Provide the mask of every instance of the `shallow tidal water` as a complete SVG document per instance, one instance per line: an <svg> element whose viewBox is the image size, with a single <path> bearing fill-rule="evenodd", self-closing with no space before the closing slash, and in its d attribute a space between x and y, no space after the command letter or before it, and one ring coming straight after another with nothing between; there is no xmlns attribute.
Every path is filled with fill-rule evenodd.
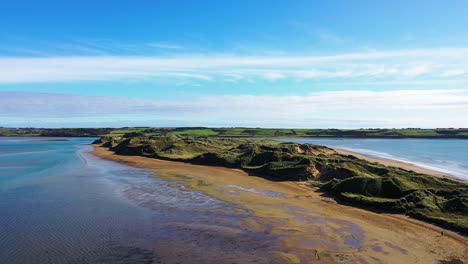
<svg viewBox="0 0 468 264"><path fill-rule="evenodd" d="M240 226L244 219L254 219L248 211L193 190L185 189L181 182L162 180L144 170L97 158L89 153L92 149L88 144L95 139L89 138L71 138L66 141L41 138L0 138L0 263L201 263L274 263L270 255L279 248L277 238L264 232L247 231Z"/></svg>

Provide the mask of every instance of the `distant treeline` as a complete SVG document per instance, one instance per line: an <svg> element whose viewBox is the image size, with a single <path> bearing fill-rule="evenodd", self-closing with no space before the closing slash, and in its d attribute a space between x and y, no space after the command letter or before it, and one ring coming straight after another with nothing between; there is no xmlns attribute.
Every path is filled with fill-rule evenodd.
<svg viewBox="0 0 468 264"><path fill-rule="evenodd" d="M468 139L468 128L447 128L425 129L416 128L394 129L286 129L256 128L244 128L240 127L228 128L185 127L169 128L136 127L112 128L66 128L56 129L34 128L0 128L0 136L47 136L70 137L85 137L107 135L128 135L135 136L144 134L149 135L189 135L223 137L263 137L267 138L280 137L321 137L328 138L336 137L345 138L445 138Z"/></svg>

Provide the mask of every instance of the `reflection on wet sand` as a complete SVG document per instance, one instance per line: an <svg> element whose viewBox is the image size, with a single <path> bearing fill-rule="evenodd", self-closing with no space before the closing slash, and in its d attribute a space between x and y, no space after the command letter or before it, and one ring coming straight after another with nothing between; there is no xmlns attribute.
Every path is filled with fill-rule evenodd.
<svg viewBox="0 0 468 264"><path fill-rule="evenodd" d="M209 196L200 191L188 188L179 180L169 180L156 177L150 172L140 169L130 168L128 169L110 170L111 179L119 186L118 193L127 199L132 203L150 210L151 220L151 229L141 248L153 248L156 262L169 263L243 263L251 262L260 263L282 263L279 261L271 260L270 256L279 249L278 238L260 230L254 230L247 224L256 221L249 211L238 206Z"/></svg>

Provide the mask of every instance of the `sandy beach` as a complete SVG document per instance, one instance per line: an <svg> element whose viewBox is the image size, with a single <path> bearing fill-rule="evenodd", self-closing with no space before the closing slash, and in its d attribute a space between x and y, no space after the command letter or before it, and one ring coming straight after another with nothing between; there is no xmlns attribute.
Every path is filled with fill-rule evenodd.
<svg viewBox="0 0 468 264"><path fill-rule="evenodd" d="M377 213L337 203L338 202L304 183L292 182L272 182L259 177L251 176L240 170L217 167L195 165L179 162L165 161L137 156L124 156L116 155L104 148L95 146L93 154L99 157L150 170L158 177L181 182L185 187L201 191L215 198L238 205L250 211L259 221L246 221L243 225L245 229L254 232L265 232L280 237L282 248L271 258L286 263L452 263L450 262L440 262L456 259L463 261L468 260L468 242L467 238L435 226L399 215ZM338 150L340 153L353 155L360 158L370 159L370 157ZM393 162L384 164L401 167L402 164ZM423 172L416 167L403 167L407 169ZM372 161L383 163L379 158Z"/></svg>
<svg viewBox="0 0 468 264"><path fill-rule="evenodd" d="M337 152L344 155L351 155L356 157L362 159L372 162L375 162L389 166L397 167L413 171L424 174L440 177L450 178L451 179L466 182L466 180L458 178L458 177L440 172L433 170L423 168L410 163L384 158L367 155L347 150L336 148L332 148Z"/></svg>

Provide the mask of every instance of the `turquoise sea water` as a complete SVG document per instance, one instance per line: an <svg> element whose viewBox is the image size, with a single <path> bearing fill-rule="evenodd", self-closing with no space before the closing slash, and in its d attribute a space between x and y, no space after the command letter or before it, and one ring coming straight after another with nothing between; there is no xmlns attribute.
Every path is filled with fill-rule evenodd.
<svg viewBox="0 0 468 264"><path fill-rule="evenodd" d="M331 147L339 148L371 156L386 158L410 163L420 167L437 171L468 180L468 140L446 139L331 139L309 138L283 138L282 141L316 144Z"/></svg>
<svg viewBox="0 0 468 264"><path fill-rule="evenodd" d="M100 159L88 153L92 148L86 145L95 139L89 138L71 138L66 141L42 138L0 138L0 263L16 264L41 263L246 263L270 263L269 257L277 247L276 239L264 233L248 232L241 228L242 219L251 218L249 212L196 191L181 188L181 183L159 179L147 171ZM255 250L261 244L262 251ZM231 236L234 231L238 236Z"/></svg>

